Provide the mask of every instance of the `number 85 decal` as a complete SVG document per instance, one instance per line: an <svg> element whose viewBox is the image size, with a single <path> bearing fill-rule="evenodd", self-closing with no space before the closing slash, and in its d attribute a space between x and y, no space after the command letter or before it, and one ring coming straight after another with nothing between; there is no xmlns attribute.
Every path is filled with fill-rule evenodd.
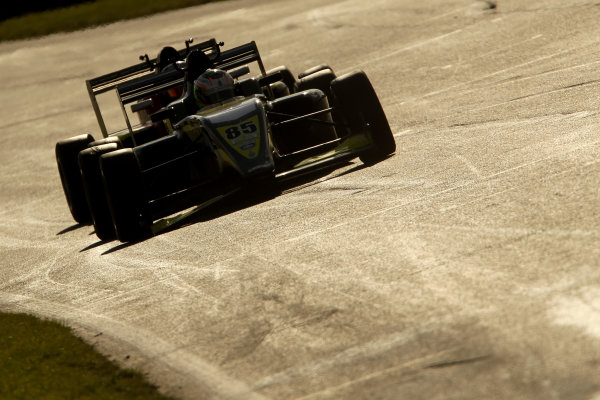
<svg viewBox="0 0 600 400"><path fill-rule="evenodd" d="M257 131L257 125L252 121L247 121L238 125L234 125L229 127L224 131L228 139L234 139L238 137L243 134L249 134Z"/></svg>

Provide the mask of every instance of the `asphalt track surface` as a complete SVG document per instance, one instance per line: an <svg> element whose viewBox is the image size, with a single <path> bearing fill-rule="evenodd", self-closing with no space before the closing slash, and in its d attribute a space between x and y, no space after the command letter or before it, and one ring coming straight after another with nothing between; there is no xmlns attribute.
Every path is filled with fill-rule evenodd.
<svg viewBox="0 0 600 400"><path fill-rule="evenodd" d="M64 321L121 365L142 369L164 392L185 399L600 399L600 143L598 133L600 122L600 6L590 1L545 0L534 2L500 0L497 9L473 0L365 0L234 1L192 8L80 32L0 45L0 185L0 310L23 311ZM339 74L362 68L369 75L387 114L399 149L393 157L365 169L358 160L304 182L273 199L222 210L197 223L130 246L98 241L91 226L74 226L61 189L53 153L55 141L85 132L99 136L83 80L138 62L137 56L165 45L180 46L189 35L199 39L214 37L232 46L256 39L267 68L285 64L295 72L326 62Z"/></svg>

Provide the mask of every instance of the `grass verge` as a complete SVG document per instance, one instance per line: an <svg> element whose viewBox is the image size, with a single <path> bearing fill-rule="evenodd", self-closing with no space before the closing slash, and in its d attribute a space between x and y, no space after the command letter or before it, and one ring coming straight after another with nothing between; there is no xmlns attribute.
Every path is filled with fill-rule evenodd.
<svg viewBox="0 0 600 400"><path fill-rule="evenodd" d="M113 399L168 400L172 398L161 395L154 386L145 381L143 375L135 371L121 369L98 353L92 347L73 335L69 328L55 322L38 319L29 315L0 313L0 399L44 399L51 400L78 399L97 400ZM0 42L33 38L60 32L69 32L128 19L136 18L171 10L193 6L219 0L164 0L158 1L136 0L97 0L92 2L45 12L25 15L0 22Z"/></svg>
<svg viewBox="0 0 600 400"><path fill-rule="evenodd" d="M29 315L0 313L0 399L45 399L49 400L78 399L97 400L113 399L168 400L172 398L161 395L154 386L145 381L143 375L135 371L121 369L98 353L92 347L73 335L69 328L55 322L38 319ZM158 1L136 0L97 0L92 2L45 12L25 15L0 22L0 42L5 41L35 38L53 33L74 31L91 27L150 15L166 11L188 7L219 0L164 0Z"/></svg>
<svg viewBox="0 0 600 400"><path fill-rule="evenodd" d="M145 381L143 375L132 370L124 370L95 351L91 346L72 334L70 329L58 323L39 319L25 314L8 314L0 313L0 387L0 399L87 399L91 400L100 399L147 399L152 400L157 399L166 400L171 399L159 393L154 386Z"/></svg>
<svg viewBox="0 0 600 400"><path fill-rule="evenodd" d="M97 0L91 2L44 12L23 15L0 22L0 41L16 40L33 38L59 32L69 32L124 20L146 16L166 11L198 5L218 0L162 0L158 1L138 0Z"/></svg>

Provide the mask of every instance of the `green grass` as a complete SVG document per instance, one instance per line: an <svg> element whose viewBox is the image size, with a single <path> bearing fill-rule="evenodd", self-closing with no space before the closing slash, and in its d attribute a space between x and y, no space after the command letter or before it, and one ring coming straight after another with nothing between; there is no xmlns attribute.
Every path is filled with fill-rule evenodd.
<svg viewBox="0 0 600 400"><path fill-rule="evenodd" d="M6 41L33 38L59 32L68 32L128 19L146 16L170 10L188 7L210 2L217 0L97 0L92 2L55 10L20 16L0 22L0 41Z"/></svg>
<svg viewBox="0 0 600 400"><path fill-rule="evenodd" d="M162 395L137 372L130 370L123 370L95 351L92 347L73 335L70 329L58 323L20 314L0 314L0 399L28 399L62 400L69 399L96 400L140 399L148 400L169 398ZM25 15L0 22L0 41L26 39L38 37L53 33L73 31L123 20L146 16L165 11L197 5L217 0L97 0L93 2L57 10Z"/></svg>
<svg viewBox="0 0 600 400"><path fill-rule="evenodd" d="M145 399L170 399L157 392L156 388L145 381L143 375L132 370L123 370L99 354L89 345L73 335L70 329L58 323L20 314L0 314L0 399L45 399L49 400L82 399Z"/></svg>

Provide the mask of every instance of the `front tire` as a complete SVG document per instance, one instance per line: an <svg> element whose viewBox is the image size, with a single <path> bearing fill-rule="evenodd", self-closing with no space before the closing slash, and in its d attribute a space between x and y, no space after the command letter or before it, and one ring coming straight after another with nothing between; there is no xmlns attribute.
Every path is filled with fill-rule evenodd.
<svg viewBox="0 0 600 400"><path fill-rule="evenodd" d="M91 215L88 208L81 175L78 163L78 156L79 152L87 148L88 144L95 141L91 134L84 134L67 139L59 141L55 147L56 160L63 189L70 211L74 220L80 224L88 224L92 222Z"/></svg>
<svg viewBox="0 0 600 400"><path fill-rule="evenodd" d="M279 154L289 154L337 139L336 129L331 125L333 121L330 113L321 114L315 117L324 122L323 124L306 120L300 120L280 127L276 124L296 117L328 109L329 105L326 95L321 90L307 90L270 102L269 119L273 124L272 129L272 137Z"/></svg>
<svg viewBox="0 0 600 400"><path fill-rule="evenodd" d="M141 171L136 157L132 148L126 148L103 154L100 158L100 166L102 173L107 200L110 211L115 232L118 239L122 242L137 241L146 237L150 234L150 221L145 217L143 188Z"/></svg>
<svg viewBox="0 0 600 400"><path fill-rule="evenodd" d="M309 89L318 89L322 91L330 98L331 96L331 91L330 87L331 83L336 77L335 73L329 68L324 68L326 69L321 69L310 74L305 75L296 82L296 87L298 92L300 92Z"/></svg>
<svg viewBox="0 0 600 400"><path fill-rule="evenodd" d="M301 79L307 76L315 73L319 71L328 69L332 70L332 69L329 65L325 64L319 64L321 65L314 66L304 71L298 75L298 79Z"/></svg>
<svg viewBox="0 0 600 400"><path fill-rule="evenodd" d="M386 158L396 151L396 143L385 114L378 98L369 80L364 72L358 71L337 78L332 82L331 86L336 105L340 110L346 123L349 127L352 133L358 133L367 129L371 138L372 146L358 157L366 164L373 164Z"/></svg>

